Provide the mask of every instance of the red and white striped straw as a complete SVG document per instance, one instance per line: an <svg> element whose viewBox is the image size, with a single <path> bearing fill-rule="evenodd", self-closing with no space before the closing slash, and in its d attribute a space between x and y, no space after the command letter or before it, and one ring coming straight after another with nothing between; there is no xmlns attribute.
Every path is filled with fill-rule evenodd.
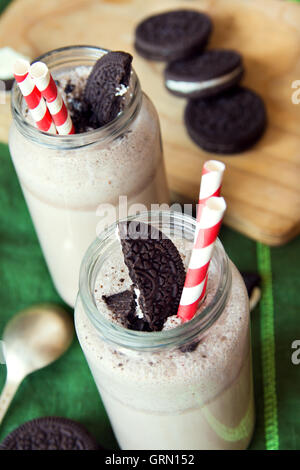
<svg viewBox="0 0 300 470"><path fill-rule="evenodd" d="M74 134L75 130L68 110L58 90L54 80L46 64L42 62L36 62L30 66L30 76L46 101L48 108L51 114L57 130L59 134L64 135Z"/></svg>
<svg viewBox="0 0 300 470"><path fill-rule="evenodd" d="M205 202L211 197L216 197L220 196L223 176L225 169L225 164L222 162L214 160L208 160L203 165L201 182L197 214L197 221L199 221L201 216L202 209Z"/></svg>
<svg viewBox="0 0 300 470"><path fill-rule="evenodd" d="M192 319L196 312L200 301L204 297L206 289L208 268L212 256L215 243L219 232L226 207L225 198L212 196L204 202L200 219L197 223L194 245L187 273L183 290L177 315L181 318L182 323Z"/></svg>
<svg viewBox="0 0 300 470"><path fill-rule="evenodd" d="M13 69L13 73L22 94L27 104L34 121L36 125L40 130L51 133L56 134L56 129L51 116L45 102L30 76L29 75L30 64L27 60L19 59L15 63Z"/></svg>

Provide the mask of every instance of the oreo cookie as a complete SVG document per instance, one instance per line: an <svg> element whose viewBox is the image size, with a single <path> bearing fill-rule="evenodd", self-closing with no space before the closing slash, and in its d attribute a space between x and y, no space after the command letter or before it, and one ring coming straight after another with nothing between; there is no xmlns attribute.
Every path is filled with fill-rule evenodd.
<svg viewBox="0 0 300 470"><path fill-rule="evenodd" d="M136 221L119 223L119 232L125 263L128 267L129 273L133 283L136 296L143 315L143 320L147 322L151 331L157 331L161 330L167 317L177 314L178 307L185 279L185 269L179 253L172 241L164 234L153 226Z"/></svg>
<svg viewBox="0 0 300 470"><path fill-rule="evenodd" d="M139 331L150 331L149 325L143 318L139 318L136 313L136 297L133 289L108 296L103 295L102 298L105 302L108 307L114 315L115 319L119 322L126 328Z"/></svg>
<svg viewBox="0 0 300 470"><path fill-rule="evenodd" d="M0 450L100 450L100 447L94 438L89 433L84 426L70 419L58 417L43 417L26 422L13 431L4 439L0 445Z"/></svg>
<svg viewBox="0 0 300 470"><path fill-rule="evenodd" d="M261 290L260 286L261 282L261 278L257 273L251 272L241 272L241 274L245 283L249 298L249 303L250 311L254 310L254 309L259 302L261 297Z"/></svg>
<svg viewBox="0 0 300 470"><path fill-rule="evenodd" d="M237 86L221 94L207 98L199 98L188 102L185 112L185 124L188 132L193 141L203 149L209 152L224 154L232 154L242 152L254 145L262 135L266 127L267 120L265 107L261 98L254 92L243 87Z"/></svg>
<svg viewBox="0 0 300 470"><path fill-rule="evenodd" d="M165 70L165 84L167 89L172 93L178 96L189 98L207 97L217 94L238 84L242 77L244 70L241 56L237 51L229 50L216 49L204 52L196 57L174 61L169 64Z"/></svg>
<svg viewBox="0 0 300 470"><path fill-rule="evenodd" d="M194 10L181 9L179 10L169 11L148 17L139 24L135 31L135 47L138 53L149 60L169 61L191 56L197 53L203 49L207 43L212 30L212 23L208 15Z"/></svg>
<svg viewBox="0 0 300 470"><path fill-rule="evenodd" d="M95 121L94 127L100 127L112 121L118 114L121 110L122 96L125 93L130 81L132 56L125 52L108 52L96 62L87 80L84 92L84 100L91 110Z"/></svg>
<svg viewBox="0 0 300 470"><path fill-rule="evenodd" d="M257 273L251 272L241 272L241 274L245 283L249 297L250 298L253 291L255 287L259 287L261 282L261 278Z"/></svg>

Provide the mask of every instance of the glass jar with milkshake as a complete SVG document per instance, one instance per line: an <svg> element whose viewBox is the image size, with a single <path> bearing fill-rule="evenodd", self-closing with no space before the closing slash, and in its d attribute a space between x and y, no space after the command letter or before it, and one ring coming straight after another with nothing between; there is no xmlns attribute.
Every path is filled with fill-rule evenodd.
<svg viewBox="0 0 300 470"><path fill-rule="evenodd" d="M116 118L101 127L70 135L54 135L37 129L31 119L19 89L15 84L12 93L12 103L13 123L10 130L9 145L12 159L53 281L62 298L70 305L74 305L77 292L80 262L88 246L103 229L118 219L120 210L124 215L123 204L129 207L133 204L142 204L150 209L151 203L167 203L169 199L163 160L159 122L157 114L150 100L142 91L136 74L132 70L129 87L124 96L124 105ZM67 104L71 104L76 112L76 106L80 106L79 96L96 61L108 51L96 47L82 46L74 46L51 51L37 59L44 62L49 68Z"/></svg>
<svg viewBox="0 0 300 470"><path fill-rule="evenodd" d="M209 270L205 297L199 305L196 315L189 321L179 324L176 319L168 318L160 331L137 331L123 325L121 317L127 309L126 298L122 296L120 315L115 316L106 299L131 290L132 284L130 270L125 262L117 227L115 223L93 243L86 254L81 267L80 288L75 311L75 321L78 338L100 393L121 449L193 450L200 449L245 449L251 440L254 424L254 414L250 335L249 302L244 283L237 269L228 258L220 241L216 242ZM126 222L142 222L158 229L170 239L178 250L184 266L187 270L193 248L196 226L196 220L189 216L174 212L150 212L129 218ZM135 289L135 301L138 305L142 293ZM147 284L146 291L152 291Z"/></svg>

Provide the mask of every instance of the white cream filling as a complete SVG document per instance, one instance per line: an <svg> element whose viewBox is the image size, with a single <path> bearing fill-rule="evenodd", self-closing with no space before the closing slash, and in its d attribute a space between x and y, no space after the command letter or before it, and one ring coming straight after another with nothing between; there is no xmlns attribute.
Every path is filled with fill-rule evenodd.
<svg viewBox="0 0 300 470"><path fill-rule="evenodd" d="M193 93L197 91L201 91L213 87L223 84L239 75L243 69L241 65L233 71L220 77L213 79L205 81L199 82L194 82L171 80L166 80L166 85L170 90L185 93Z"/></svg>
<svg viewBox="0 0 300 470"><path fill-rule="evenodd" d="M252 311L256 306L260 300L261 296L261 290L259 287L255 287L252 292L251 296L249 300L250 311Z"/></svg>
<svg viewBox="0 0 300 470"><path fill-rule="evenodd" d="M136 304L136 316L140 319L144 318L144 316L139 304L140 290L138 288L134 287L134 291L136 296L135 300Z"/></svg>
<svg viewBox="0 0 300 470"><path fill-rule="evenodd" d="M129 87L127 87L123 84L122 84L116 88L116 91L115 96L122 96L126 94L128 90Z"/></svg>

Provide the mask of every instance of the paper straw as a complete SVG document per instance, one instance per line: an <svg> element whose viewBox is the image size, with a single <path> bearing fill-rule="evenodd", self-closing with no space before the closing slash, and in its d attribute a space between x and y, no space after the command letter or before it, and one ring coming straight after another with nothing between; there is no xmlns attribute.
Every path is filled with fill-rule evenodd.
<svg viewBox="0 0 300 470"><path fill-rule="evenodd" d="M205 202L211 197L216 197L220 196L223 176L225 169L225 164L222 162L214 160L208 160L203 164L201 183L200 189L198 206L197 213L197 221L199 221L201 216L202 209Z"/></svg>
<svg viewBox="0 0 300 470"><path fill-rule="evenodd" d="M22 94L25 100L36 125L40 130L56 134L56 129L51 116L44 100L41 95L41 92L37 88L29 75L30 63L27 61L22 59L18 59L13 66L13 73Z"/></svg>
<svg viewBox="0 0 300 470"><path fill-rule="evenodd" d="M47 105L57 130L59 134L64 135L74 134L75 130L68 110L58 90L54 80L46 64L42 62L36 62L30 66L30 76L46 101Z"/></svg>
<svg viewBox="0 0 300 470"><path fill-rule="evenodd" d="M181 318L182 323L192 319L196 312L200 301L205 295L207 280L207 274L210 261L212 257L214 246L219 232L226 207L225 198L212 196L204 202L201 217L197 224L194 245L189 265L183 290L177 315Z"/></svg>

